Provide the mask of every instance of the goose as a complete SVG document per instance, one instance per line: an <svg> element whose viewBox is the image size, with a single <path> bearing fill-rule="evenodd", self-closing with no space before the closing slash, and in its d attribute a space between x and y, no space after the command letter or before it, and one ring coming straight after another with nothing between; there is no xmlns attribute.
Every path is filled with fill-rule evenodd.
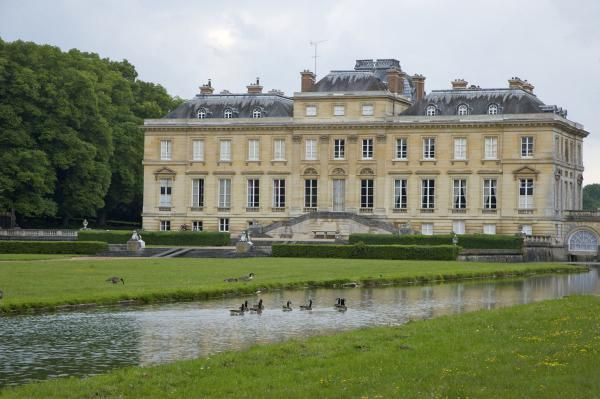
<svg viewBox="0 0 600 399"><path fill-rule="evenodd" d="M249 281L253 279L255 275L254 273L249 273L249 275L247 276L243 276L239 277L239 281Z"/></svg>
<svg viewBox="0 0 600 399"><path fill-rule="evenodd" d="M288 300L286 304L282 308L283 311L292 311L292 306L291 308L292 302Z"/></svg>
<svg viewBox="0 0 600 399"><path fill-rule="evenodd" d="M244 313L244 304L242 303L239 309L230 309L229 311L231 316L239 315L243 315Z"/></svg>
<svg viewBox="0 0 600 399"><path fill-rule="evenodd" d="M236 282L239 280L236 278L228 278L224 279L224 282Z"/></svg>
<svg viewBox="0 0 600 399"><path fill-rule="evenodd" d="M258 304L253 305L250 309L251 312L262 312L263 308L264 309L263 301L261 298L258 303Z"/></svg>
<svg viewBox="0 0 600 399"><path fill-rule="evenodd" d="M124 279L120 277L116 276L112 276L114 277L110 277L104 281L109 282L116 284L120 282L124 285Z"/></svg>
<svg viewBox="0 0 600 399"><path fill-rule="evenodd" d="M337 301L335 305L335 309L339 311L346 311L347 309L346 305L345 304L345 298L336 298Z"/></svg>
<svg viewBox="0 0 600 399"><path fill-rule="evenodd" d="M308 305L302 305L300 306L300 310L312 310L312 303L313 303L312 299L310 299Z"/></svg>
<svg viewBox="0 0 600 399"><path fill-rule="evenodd" d="M243 305L244 309L244 311L248 311L249 310L248 306L248 302L246 299Z"/></svg>

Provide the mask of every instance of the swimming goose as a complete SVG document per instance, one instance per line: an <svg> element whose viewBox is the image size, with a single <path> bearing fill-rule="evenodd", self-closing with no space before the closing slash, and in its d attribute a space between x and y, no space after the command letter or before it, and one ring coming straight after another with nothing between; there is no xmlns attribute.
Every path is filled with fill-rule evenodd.
<svg viewBox="0 0 600 399"><path fill-rule="evenodd" d="M308 305L302 305L300 306L300 310L312 310L312 303L313 303L312 299L310 299Z"/></svg>
<svg viewBox="0 0 600 399"><path fill-rule="evenodd" d="M120 282L124 285L124 279L120 277L116 276L112 276L114 277L110 277L104 281L109 282L113 282L111 283L116 284Z"/></svg>
<svg viewBox="0 0 600 399"><path fill-rule="evenodd" d="M288 300L286 304L287 305L283 305L282 310L285 311L292 311L292 306L291 308L292 302Z"/></svg>
<svg viewBox="0 0 600 399"><path fill-rule="evenodd" d="M251 312L262 312L263 308L264 309L263 301L261 298L258 303L258 304L253 305L250 309Z"/></svg>
<svg viewBox="0 0 600 399"><path fill-rule="evenodd" d="M230 309L229 311L231 316L239 315L243 315L244 313L244 304L242 303L239 309Z"/></svg>
<svg viewBox="0 0 600 399"><path fill-rule="evenodd" d="M341 311L346 311L347 309L346 305L345 304L345 298L336 298L337 301L334 307L335 307L336 310Z"/></svg>
<svg viewBox="0 0 600 399"><path fill-rule="evenodd" d="M248 306L248 302L246 299L243 305L244 309L244 311L248 311L249 310Z"/></svg>

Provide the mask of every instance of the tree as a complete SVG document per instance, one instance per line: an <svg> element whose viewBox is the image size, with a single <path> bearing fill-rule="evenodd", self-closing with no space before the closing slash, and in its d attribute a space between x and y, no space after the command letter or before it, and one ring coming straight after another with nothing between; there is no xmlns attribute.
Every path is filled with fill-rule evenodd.
<svg viewBox="0 0 600 399"><path fill-rule="evenodd" d="M583 191L583 210L595 210L600 209L600 184L592 184L584 186Z"/></svg>

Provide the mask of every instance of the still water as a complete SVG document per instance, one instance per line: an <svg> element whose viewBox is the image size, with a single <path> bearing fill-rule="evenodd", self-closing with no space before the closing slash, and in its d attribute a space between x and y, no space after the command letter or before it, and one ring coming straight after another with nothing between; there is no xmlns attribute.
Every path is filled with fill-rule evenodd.
<svg viewBox="0 0 600 399"><path fill-rule="evenodd" d="M399 325L410 320L527 303L581 293L600 294L598 268L582 274L535 276L516 280L478 281L420 286L370 288L314 289L269 292L242 299L231 298L191 303L167 304L122 308L105 308L93 310L39 315L27 315L0 317L0 386L23 384L32 381L71 375L79 376L103 373L115 368L130 365L150 365L205 356L224 351L243 349L257 343L277 342L287 339L370 326ZM261 315L247 313L243 316L230 316L228 309L238 307L243 300L247 299L252 306L261 297L266 307ZM346 297L347 312L337 312L333 307L336 297ZM299 311L298 306L313 298L313 311ZM281 306L288 300L292 301L293 312L283 312Z"/></svg>

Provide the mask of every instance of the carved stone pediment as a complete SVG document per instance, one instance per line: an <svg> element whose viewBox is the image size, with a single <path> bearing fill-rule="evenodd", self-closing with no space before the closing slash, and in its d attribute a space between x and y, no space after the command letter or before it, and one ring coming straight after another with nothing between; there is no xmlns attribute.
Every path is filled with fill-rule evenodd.
<svg viewBox="0 0 600 399"><path fill-rule="evenodd" d="M176 175L175 171L167 167L163 167L154 171L155 179L157 180L160 178L164 178L166 177L171 178L174 180Z"/></svg>
<svg viewBox="0 0 600 399"><path fill-rule="evenodd" d="M317 170L314 168L308 167L310 168L305 169L303 175L306 176L317 176L318 174Z"/></svg>
<svg viewBox="0 0 600 399"><path fill-rule="evenodd" d="M537 180L537 176L540 172L537 170L531 167L527 166L523 166L513 172L514 177L515 181L519 176L524 176L533 177Z"/></svg>
<svg viewBox="0 0 600 399"><path fill-rule="evenodd" d="M334 168L331 173L331 175L336 176L345 176L346 174L345 170L341 168Z"/></svg>
<svg viewBox="0 0 600 399"><path fill-rule="evenodd" d="M374 176L375 174L373 170L373 169L366 167L364 168L363 168L359 171L359 175L364 176Z"/></svg>

